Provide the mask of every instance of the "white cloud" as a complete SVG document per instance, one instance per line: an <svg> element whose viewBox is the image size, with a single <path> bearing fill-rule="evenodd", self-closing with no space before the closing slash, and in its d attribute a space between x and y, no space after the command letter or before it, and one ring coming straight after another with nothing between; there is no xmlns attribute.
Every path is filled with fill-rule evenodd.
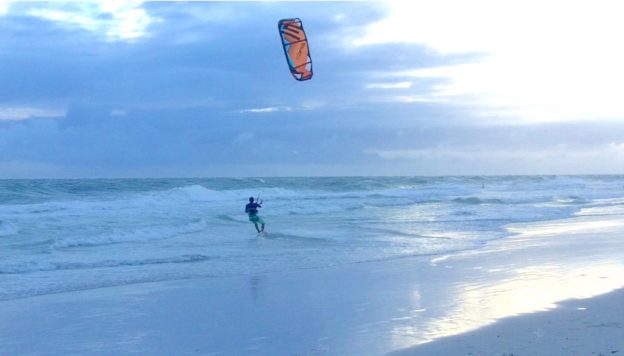
<svg viewBox="0 0 624 356"><path fill-rule="evenodd" d="M338 13L340 14L336 14L333 18L334 21L338 22L343 20L346 16L344 13Z"/></svg>
<svg viewBox="0 0 624 356"><path fill-rule="evenodd" d="M86 2L72 2L63 4L57 3L39 3L28 12L29 15L72 26L76 26L98 34L111 41L122 40L132 40L147 36L147 29L150 24L159 20L150 16L141 6L141 1L131 1L109 0L110 1Z"/></svg>
<svg viewBox="0 0 624 356"><path fill-rule="evenodd" d="M529 149L525 147L507 148L503 149L488 146L454 147L443 146L415 149L368 149L363 152L391 162L395 161L408 166L412 164L419 166L425 166L433 170L439 169L440 174L565 174L575 174L597 172L604 174L624 174L624 143L609 143L583 147L574 147L562 144L539 148Z"/></svg>
<svg viewBox="0 0 624 356"><path fill-rule="evenodd" d="M266 107L262 108L258 108L244 109L239 111L239 113L269 113L283 111L292 111L292 108L288 107Z"/></svg>
<svg viewBox="0 0 624 356"><path fill-rule="evenodd" d="M481 148L465 149L439 148L429 148L427 149L408 149L386 150L366 150L365 153L372 154L387 160L420 160L424 159L431 160L461 160L472 159L476 157L484 157L486 154L488 158L513 158L517 157L528 158L530 155L532 158L543 157L545 152L530 152L523 150L485 150Z"/></svg>
<svg viewBox="0 0 624 356"><path fill-rule="evenodd" d="M408 89L413 86L411 85L414 83L407 81L403 82L383 83L371 83L366 85L365 88L368 89Z"/></svg>
<svg viewBox="0 0 624 356"><path fill-rule="evenodd" d="M612 153L620 155L622 157L624 157L624 142L622 143L617 143L613 142L609 144L609 147L612 152Z"/></svg>
<svg viewBox="0 0 624 356"><path fill-rule="evenodd" d="M325 101L321 100L312 99L308 99L301 102L300 107L304 110L312 110L319 109L326 106L327 105Z"/></svg>
<svg viewBox="0 0 624 356"><path fill-rule="evenodd" d="M441 97L439 98L435 97L426 95L395 95L391 96L387 96L378 98L374 101L389 103L439 103L446 102L449 100Z"/></svg>
<svg viewBox="0 0 624 356"><path fill-rule="evenodd" d="M128 113L124 110L120 109L114 109L110 112L110 116L117 117L121 117L126 115Z"/></svg>
<svg viewBox="0 0 624 356"><path fill-rule="evenodd" d="M9 1L1 0L0 1L0 16L2 16L7 14L9 9L10 3Z"/></svg>
<svg viewBox="0 0 624 356"><path fill-rule="evenodd" d="M356 47L387 43L413 43L425 45L433 54L481 54L481 59L468 64L416 70L410 73L390 73L394 78L441 78L441 83L432 89L430 96L450 98L453 103L469 106L487 116L505 115L515 117L523 122L572 121L581 120L624 120L624 100L620 100L624 87L624 47L621 40L624 26L621 15L624 11L624 3L616 0L594 1L569 1L557 0L545 2L536 0L508 1L483 0L467 1L442 0L426 2L389 2L389 17L369 26L365 35L352 41Z"/></svg>
<svg viewBox="0 0 624 356"><path fill-rule="evenodd" d="M256 137L255 133L249 132L244 132L242 133L241 133L234 139L232 143L237 145L244 144L248 142L253 141Z"/></svg>
<svg viewBox="0 0 624 356"><path fill-rule="evenodd" d="M35 118L57 118L66 116L66 110L51 109L47 109L27 107L7 107L1 108L0 106L0 121L14 121L30 119Z"/></svg>

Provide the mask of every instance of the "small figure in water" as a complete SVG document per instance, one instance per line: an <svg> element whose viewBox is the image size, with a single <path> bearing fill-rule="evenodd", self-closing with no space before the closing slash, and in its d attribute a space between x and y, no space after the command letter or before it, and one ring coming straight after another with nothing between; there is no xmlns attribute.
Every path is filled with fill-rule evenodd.
<svg viewBox="0 0 624 356"><path fill-rule="evenodd" d="M249 214L249 220L253 223L258 233L264 232L265 222L258 215L258 208L261 208L261 201L254 202L254 198L250 196L249 200L249 204L247 204L245 208L245 213ZM261 228L257 225L260 224Z"/></svg>

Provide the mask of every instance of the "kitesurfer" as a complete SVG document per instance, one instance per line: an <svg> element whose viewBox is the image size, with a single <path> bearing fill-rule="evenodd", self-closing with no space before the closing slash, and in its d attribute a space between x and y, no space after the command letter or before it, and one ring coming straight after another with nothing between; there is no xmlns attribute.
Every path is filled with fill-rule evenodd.
<svg viewBox="0 0 624 356"><path fill-rule="evenodd" d="M245 209L245 213L247 213L249 217L249 221L253 223L258 233L264 232L265 224L261 217L257 215L258 213L258 208L261 208L261 201L256 200L254 203L254 198L250 196L249 200L249 204L246 205ZM259 226L260 223L261 229Z"/></svg>

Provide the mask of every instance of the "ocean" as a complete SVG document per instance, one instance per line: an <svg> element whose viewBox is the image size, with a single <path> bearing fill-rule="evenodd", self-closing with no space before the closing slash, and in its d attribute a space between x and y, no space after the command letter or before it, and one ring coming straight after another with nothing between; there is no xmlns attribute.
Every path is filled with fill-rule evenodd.
<svg viewBox="0 0 624 356"><path fill-rule="evenodd" d="M502 176L498 177L347 177L325 178L233 178L0 180L0 300L16 299L45 294L146 282L224 276L254 275L293 269L314 268L427 255L437 255L478 248L491 240L511 237L513 224L566 218L577 215L601 215L624 211L624 176ZM264 200L260 215L267 223L268 236L258 236L243 210L250 196Z"/></svg>

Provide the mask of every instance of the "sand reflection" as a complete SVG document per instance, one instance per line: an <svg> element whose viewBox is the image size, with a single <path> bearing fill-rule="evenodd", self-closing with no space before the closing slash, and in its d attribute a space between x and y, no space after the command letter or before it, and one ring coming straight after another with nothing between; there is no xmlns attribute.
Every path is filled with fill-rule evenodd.
<svg viewBox="0 0 624 356"><path fill-rule="evenodd" d="M515 240L501 241L498 245L445 258L437 258L431 263L438 271L431 276L449 283L442 285L443 291L414 290L414 306L425 308L426 312L394 328L392 333L393 343L397 348L403 348L474 330L508 317L556 308L559 302L570 299L588 298L607 293L624 286L624 261L621 250L623 221L615 219L600 219L588 220L582 218L563 221L538 223L531 226L517 226L509 229L519 234ZM427 305L420 296L428 293L432 296Z"/></svg>
<svg viewBox="0 0 624 356"><path fill-rule="evenodd" d="M587 298L610 292L624 285L624 264L614 261L586 266L555 266L551 265L531 266L517 269L513 277L490 283L458 284L453 291L456 295L452 303L446 306L446 313L440 317L428 317L424 315L412 324L399 327L393 331L396 347L407 347L431 341L443 337L464 333L490 324L500 319L512 316L555 308L560 301L575 298ZM421 299L414 301L420 305ZM417 291L413 295L420 295Z"/></svg>

